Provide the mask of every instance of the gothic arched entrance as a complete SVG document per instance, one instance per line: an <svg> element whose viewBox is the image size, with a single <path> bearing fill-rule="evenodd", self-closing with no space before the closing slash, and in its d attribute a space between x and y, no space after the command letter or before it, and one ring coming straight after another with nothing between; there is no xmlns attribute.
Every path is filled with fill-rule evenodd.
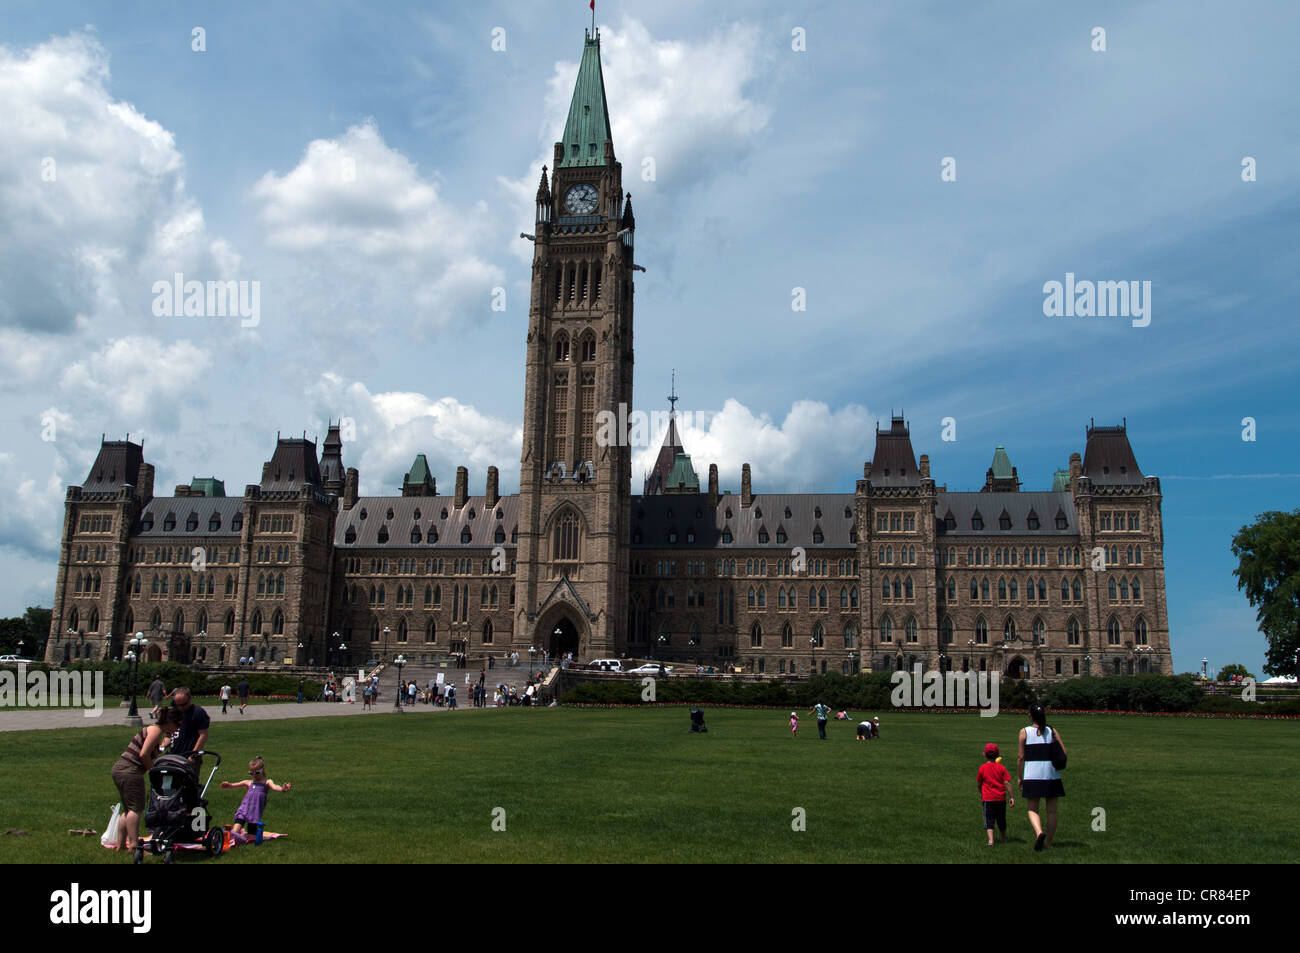
<svg viewBox="0 0 1300 953"><path fill-rule="evenodd" d="M576 626L571 619L566 616L561 616L549 627L550 631L545 640L547 648L552 658L557 658L562 656L566 653L572 652L575 658L579 657L580 643L580 637Z"/></svg>
<svg viewBox="0 0 1300 953"><path fill-rule="evenodd" d="M1020 657L1016 657L1008 663L1007 674L1007 678L1023 678L1028 675L1027 664L1025 660Z"/></svg>

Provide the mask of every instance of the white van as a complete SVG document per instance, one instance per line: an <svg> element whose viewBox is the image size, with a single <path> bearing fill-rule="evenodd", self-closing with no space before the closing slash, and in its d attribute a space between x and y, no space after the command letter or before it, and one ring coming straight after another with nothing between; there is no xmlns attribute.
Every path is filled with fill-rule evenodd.
<svg viewBox="0 0 1300 953"><path fill-rule="evenodd" d="M610 659L598 659L592 660L586 664L585 668L591 670L597 670L615 672L623 672L621 659Z"/></svg>

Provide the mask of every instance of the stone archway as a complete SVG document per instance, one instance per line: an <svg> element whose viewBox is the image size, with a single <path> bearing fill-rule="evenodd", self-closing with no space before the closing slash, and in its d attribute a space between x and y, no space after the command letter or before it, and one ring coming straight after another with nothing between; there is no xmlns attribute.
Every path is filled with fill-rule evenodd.
<svg viewBox="0 0 1300 953"><path fill-rule="evenodd" d="M147 661L153 663L162 661L162 650L157 644L151 643L147 649Z"/></svg>
<svg viewBox="0 0 1300 953"><path fill-rule="evenodd" d="M1010 661L1007 666L1006 677L1011 678L1025 678L1028 674L1028 666L1026 661L1023 657L1017 656Z"/></svg>
<svg viewBox="0 0 1300 953"><path fill-rule="evenodd" d="M534 644L540 649L545 647L553 660L557 660L566 653L572 652L575 660L581 657L584 650L588 649L588 629L573 606L562 602L551 607L540 619L535 630Z"/></svg>

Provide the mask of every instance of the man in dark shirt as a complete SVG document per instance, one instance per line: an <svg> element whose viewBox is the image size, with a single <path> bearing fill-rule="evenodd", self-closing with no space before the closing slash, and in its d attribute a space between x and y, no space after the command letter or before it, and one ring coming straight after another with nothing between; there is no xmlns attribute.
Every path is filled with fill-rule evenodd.
<svg viewBox="0 0 1300 953"><path fill-rule="evenodd" d="M205 747L209 732L210 718L204 709L193 702L191 692L187 686L177 687L173 694L173 705L183 713L181 726L172 745L172 753L189 757L194 751L202 751Z"/></svg>

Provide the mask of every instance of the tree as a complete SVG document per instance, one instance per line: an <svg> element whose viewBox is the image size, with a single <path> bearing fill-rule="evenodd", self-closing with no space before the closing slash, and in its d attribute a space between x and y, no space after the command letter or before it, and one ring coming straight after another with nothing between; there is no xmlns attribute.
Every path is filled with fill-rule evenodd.
<svg viewBox="0 0 1300 953"><path fill-rule="evenodd" d="M1244 527L1233 537L1232 552L1240 562L1234 571L1239 589L1244 591L1251 605L1257 608L1257 622L1268 643L1264 672L1270 675L1300 674L1300 509L1292 512L1269 511L1258 516L1253 524Z"/></svg>
<svg viewBox="0 0 1300 953"><path fill-rule="evenodd" d="M1234 676L1239 676L1243 678L1254 678L1253 673L1249 672L1244 665L1234 663L1226 666L1221 669L1215 681L1224 682L1228 681Z"/></svg>

